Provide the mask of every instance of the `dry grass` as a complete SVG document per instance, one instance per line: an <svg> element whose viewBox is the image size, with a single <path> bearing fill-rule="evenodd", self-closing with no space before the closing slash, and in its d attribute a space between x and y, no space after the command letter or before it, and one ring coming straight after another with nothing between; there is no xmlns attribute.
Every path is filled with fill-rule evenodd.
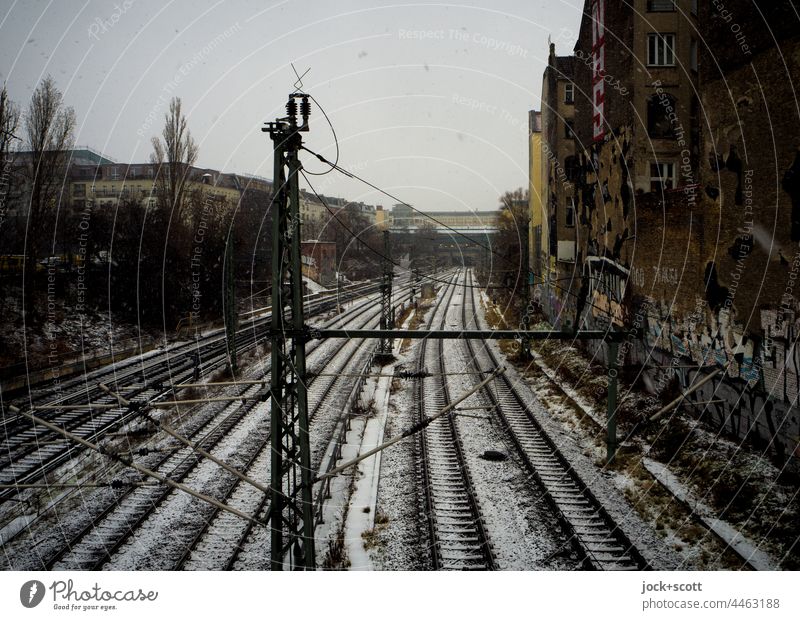
<svg viewBox="0 0 800 620"><path fill-rule="evenodd" d="M653 524L656 529L687 561L687 565L699 568L740 568L743 561L693 518L690 512L640 464L644 454L669 466L670 470L722 519L726 520L781 562L781 569L800 569L800 549L792 549L800 533L800 497L796 494L798 479L779 475L777 469L763 456L734 441L719 437L716 429L706 430L686 412L681 411L668 416L669 422L649 429L647 433L622 451L612 468L629 477L633 484L624 493L643 519ZM591 457L605 452L605 431L533 364L518 361L511 343L500 347L517 369L529 377L537 394L556 420L585 446L584 453ZM607 391L607 375L604 367L591 361L582 350L559 341L536 341L533 347L548 366L558 372L560 382L574 390L604 417ZM669 382L654 400L642 387L621 376L618 393L622 399L618 411L619 431L621 435L674 398L677 390L675 380ZM487 322L496 327L504 327L503 319L490 304L486 310Z"/></svg>
<svg viewBox="0 0 800 620"><path fill-rule="evenodd" d="M373 528L362 533L363 545L365 550L377 548L385 545L385 542L381 538L382 532L388 527L389 521L388 516L379 509L376 511L375 524Z"/></svg>
<svg viewBox="0 0 800 620"><path fill-rule="evenodd" d="M426 315L433 305L433 298L427 298L418 302L417 310L411 309L414 313L409 323L408 328L410 330L418 330L423 323ZM412 340L407 338L401 341L400 352L401 354L405 353L411 345Z"/></svg>

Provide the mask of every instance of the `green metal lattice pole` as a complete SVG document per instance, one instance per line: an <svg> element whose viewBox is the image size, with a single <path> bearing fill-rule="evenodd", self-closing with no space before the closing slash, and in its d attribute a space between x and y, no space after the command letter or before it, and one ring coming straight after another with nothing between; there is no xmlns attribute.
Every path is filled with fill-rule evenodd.
<svg viewBox="0 0 800 620"><path fill-rule="evenodd" d="M608 341L608 381L607 404L607 464L613 463L615 458L618 447L617 436L617 423L616 419L617 409L617 379L618 373L617 366L618 342L614 341Z"/></svg>
<svg viewBox="0 0 800 620"><path fill-rule="evenodd" d="M225 282L225 322L230 371L232 379L236 377L238 370L236 344L236 335L238 314L236 310L235 287L234 260L233 228L231 228L228 235L225 253L225 270L224 274Z"/></svg>
<svg viewBox="0 0 800 620"><path fill-rule="evenodd" d="M271 489L270 498L271 556L270 565L273 570L315 568L314 534L306 373L300 232L299 177L301 166L298 156L302 143L300 132L308 130L308 96L292 93L287 104L287 117L268 124L264 131L268 131L273 141L274 167L272 215L273 223L271 354ZM302 125L297 125L297 98L301 98Z"/></svg>

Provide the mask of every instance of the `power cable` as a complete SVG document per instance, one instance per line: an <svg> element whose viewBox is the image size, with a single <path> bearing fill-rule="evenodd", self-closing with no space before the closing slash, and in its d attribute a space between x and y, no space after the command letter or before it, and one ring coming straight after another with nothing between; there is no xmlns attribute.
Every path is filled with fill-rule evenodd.
<svg viewBox="0 0 800 620"><path fill-rule="evenodd" d="M323 176L328 174L334 170L337 169L340 156L340 149L338 141L338 138L333 125L324 109L313 96L309 94L308 96L319 108L329 125L335 142L336 153L335 162L325 162L331 166L326 172L317 172L305 171L309 174L316 176Z"/></svg>
<svg viewBox="0 0 800 620"><path fill-rule="evenodd" d="M338 214L332 209L329 206L325 200L315 189L307 177L304 170L301 169L301 174L315 195L320 201L326 209L333 217L347 232L352 237L357 240L365 247L377 256L390 262L391 264L404 270L408 269L404 267L382 252L376 249L362 239L361 235L353 230L339 218ZM431 281L449 285L451 282L421 273L415 270L410 270L421 277ZM485 287L470 285L470 288L477 288L483 290Z"/></svg>
<svg viewBox="0 0 800 620"><path fill-rule="evenodd" d="M439 220L431 215L420 210L383 189L352 172L340 167L337 163L331 162L323 156L304 146L300 147L313 155L322 162L328 164L331 168L351 178L358 180L402 205L408 207L417 213L460 236L504 261L508 259L496 251ZM580 300L581 291L575 292L570 288L564 287L554 283L563 279L559 279L548 282L557 289L568 295ZM609 311L598 306L588 299L583 300L584 305L600 310L611 318ZM529 269L525 277L532 275L539 278L542 274ZM511 289L510 285L496 288ZM487 287L476 287L472 288L489 288ZM368 248L375 252L373 248Z"/></svg>

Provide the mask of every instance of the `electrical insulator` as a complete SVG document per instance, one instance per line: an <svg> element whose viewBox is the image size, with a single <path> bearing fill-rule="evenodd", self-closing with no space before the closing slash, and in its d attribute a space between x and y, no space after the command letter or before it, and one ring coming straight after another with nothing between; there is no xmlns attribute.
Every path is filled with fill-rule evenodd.
<svg viewBox="0 0 800 620"><path fill-rule="evenodd" d="M292 120L296 119L297 115L297 104L294 98L290 98L286 104L287 116Z"/></svg>
<svg viewBox="0 0 800 620"><path fill-rule="evenodd" d="M300 112L304 120L308 119L310 115L310 105L308 96L303 96L301 101Z"/></svg>

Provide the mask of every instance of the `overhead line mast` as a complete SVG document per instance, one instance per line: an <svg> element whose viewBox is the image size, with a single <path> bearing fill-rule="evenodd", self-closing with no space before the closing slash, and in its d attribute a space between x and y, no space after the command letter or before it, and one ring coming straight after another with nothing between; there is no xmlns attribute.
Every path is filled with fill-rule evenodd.
<svg viewBox="0 0 800 620"><path fill-rule="evenodd" d="M305 349L300 234L299 176L301 168L298 152L302 146L301 132L307 132L310 112L309 96L302 93L291 93L286 106L287 116L266 124L262 131L269 132L274 152L274 192L272 206L272 314L270 335L271 345L271 482L270 513L271 535L271 566L272 570L315 569L314 530L307 388ZM302 122L298 125L298 99Z"/></svg>

